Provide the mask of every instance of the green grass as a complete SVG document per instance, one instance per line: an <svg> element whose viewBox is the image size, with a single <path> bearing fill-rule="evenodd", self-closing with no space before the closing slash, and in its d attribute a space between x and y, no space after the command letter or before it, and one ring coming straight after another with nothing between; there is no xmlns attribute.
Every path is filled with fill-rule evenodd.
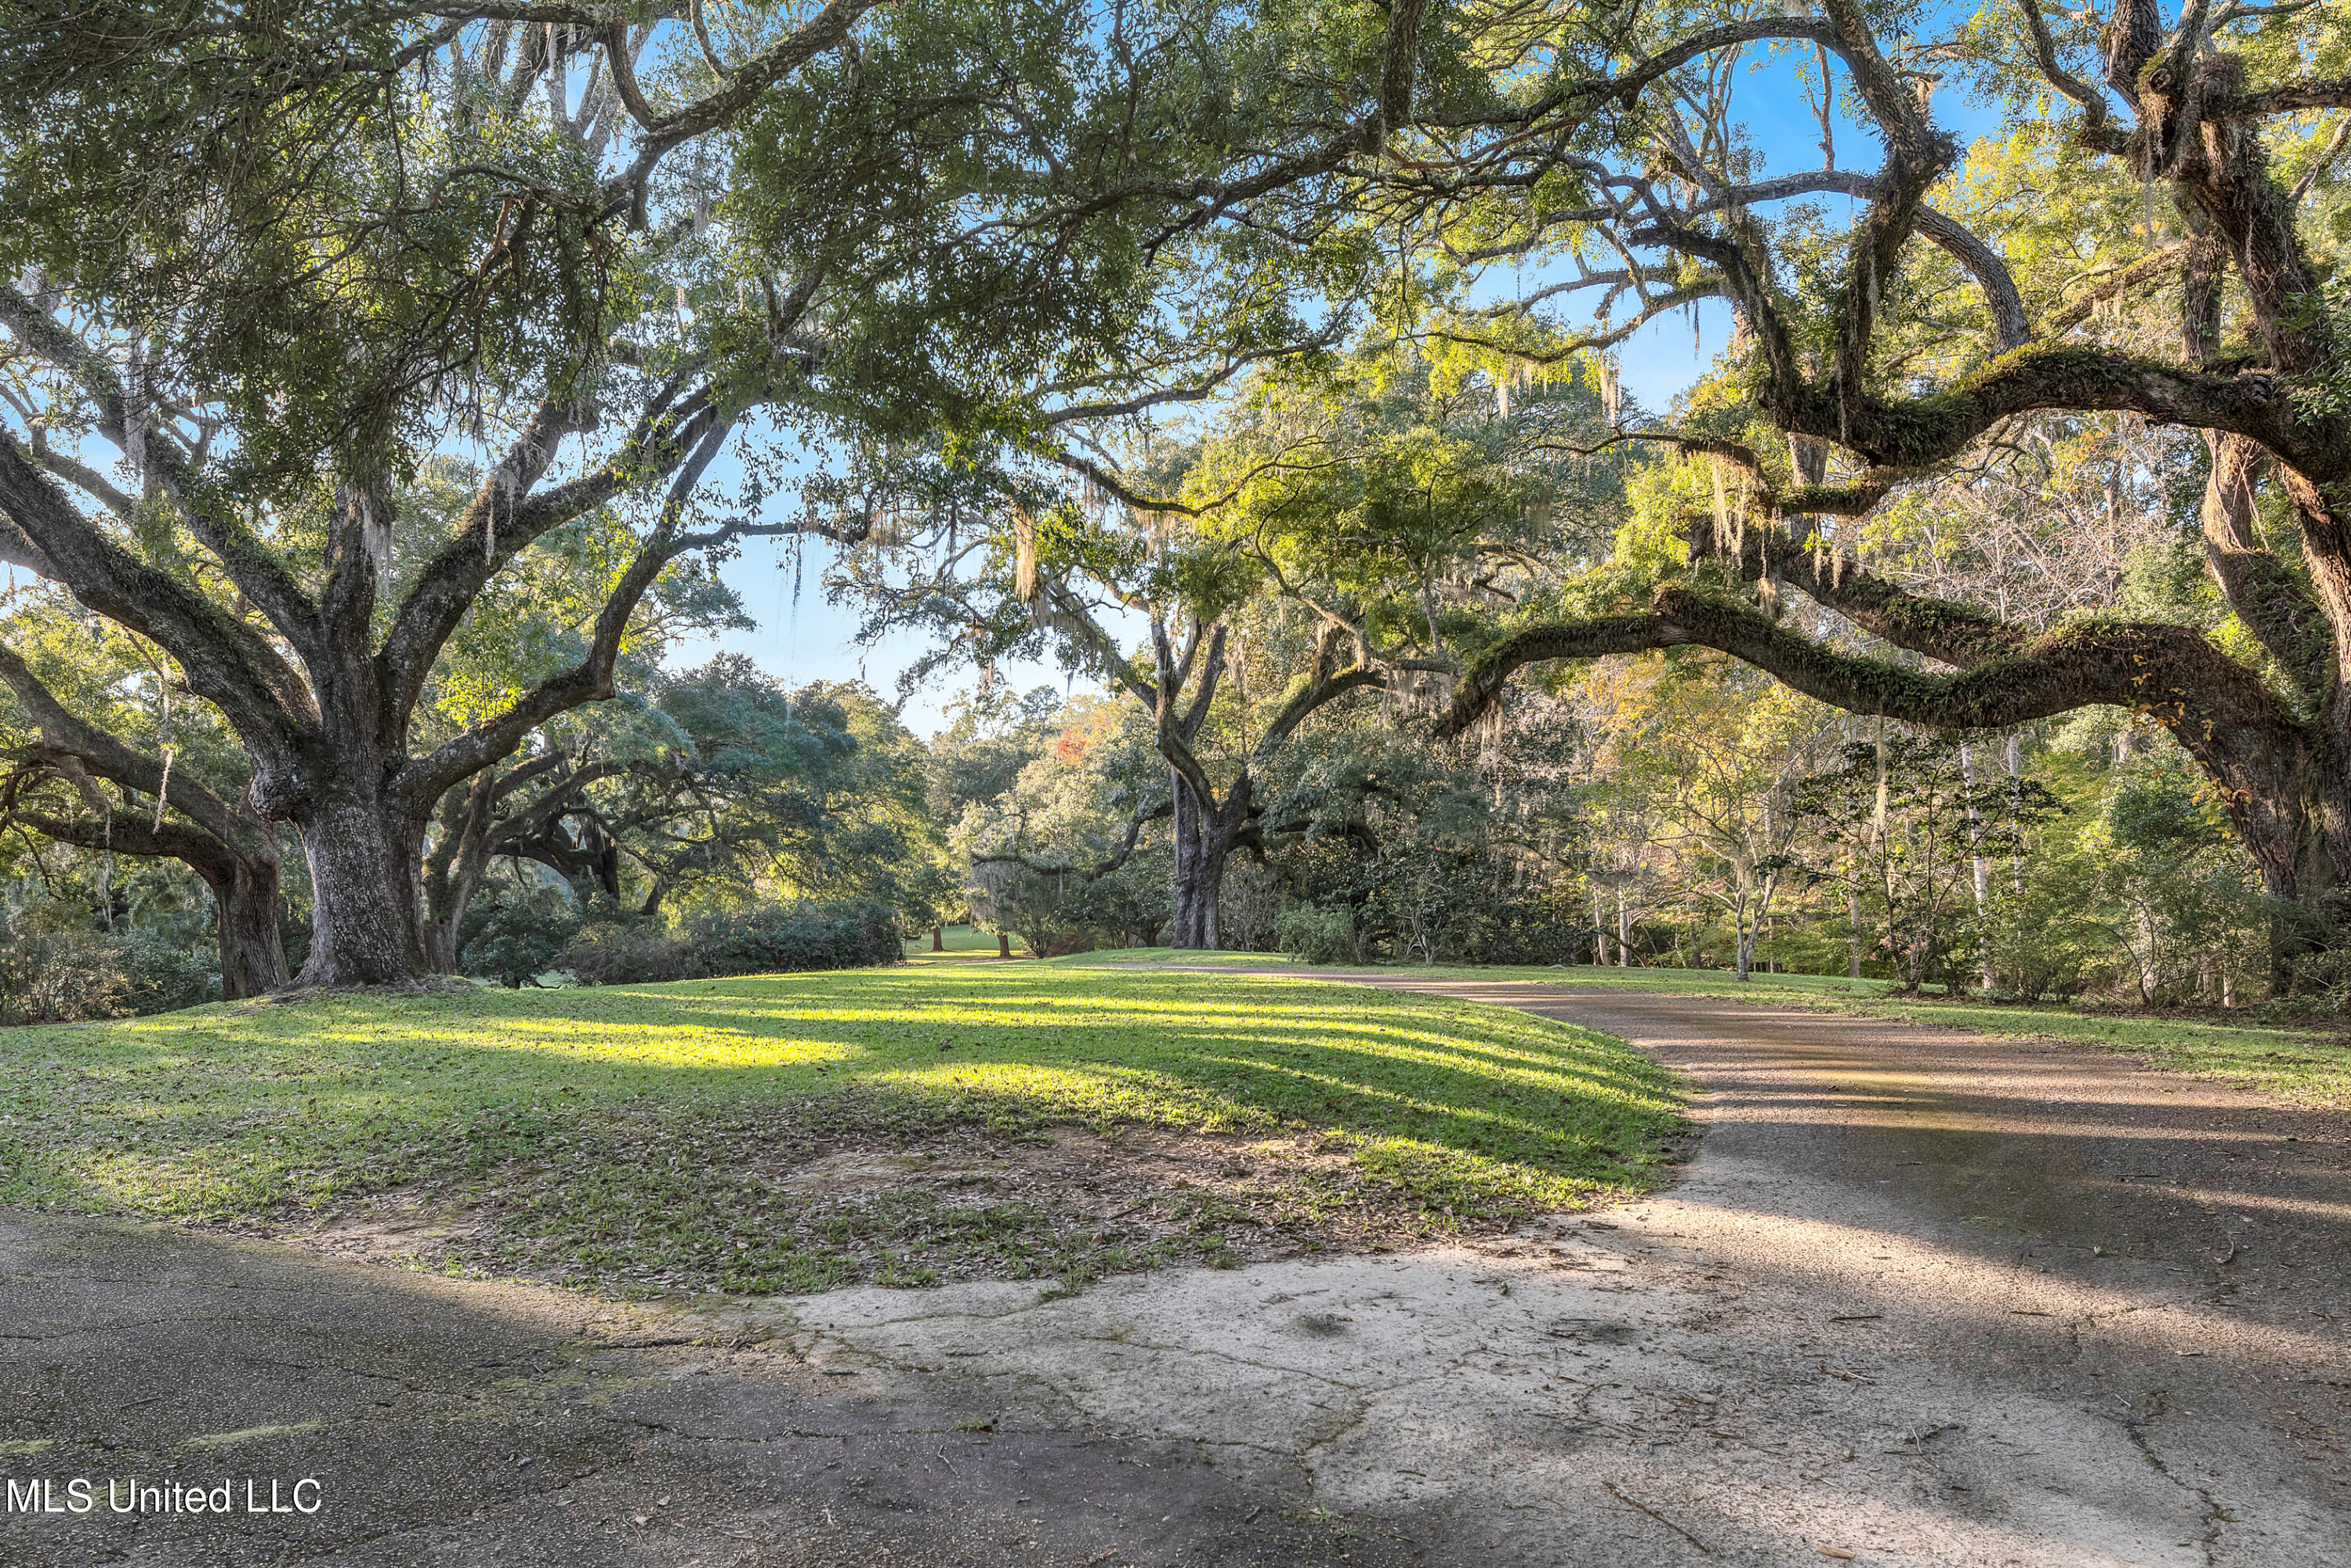
<svg viewBox="0 0 2351 1568"><path fill-rule="evenodd" d="M1678 1100L1671 1076L1613 1038L1502 1009L1297 980L1108 971L1050 964L946 963L885 970L553 991L318 998L280 1005L226 1004L115 1023L0 1030L0 1203L199 1222L287 1222L400 1196L434 1213L468 1213L479 1228L454 1255L466 1267L533 1272L611 1290L806 1291L856 1278L916 1284L953 1272L1079 1278L1182 1252L1028 1200L946 1194L910 1183L851 1201L793 1190L780 1179L829 1147L893 1147L946 1136L1031 1139L1058 1125L1306 1135L1349 1158L1350 1179L1440 1224L1584 1204L1649 1186L1672 1153ZM1193 1253L1214 1259L1224 1246L1204 1209Z"/></svg>
<svg viewBox="0 0 2351 1568"><path fill-rule="evenodd" d="M2351 1043L2341 1033L2219 1016L2141 1015L2112 1009L1999 1003L1902 996L1883 980L1758 973L1743 984L1725 971L1582 966L1556 967L1333 966L1333 973L1350 969L1437 977L1528 980L1572 988L1731 998L1761 1005L1796 1002L1991 1034L2060 1040L2129 1053L2157 1069L2222 1080L2298 1103L2334 1108L2351 1107ZM1232 967L1282 965L1277 956L1153 948L1092 954L1056 964L1194 964Z"/></svg>
<svg viewBox="0 0 2351 1568"><path fill-rule="evenodd" d="M970 955L992 958L998 956L998 939L995 933L979 931L968 924L946 925L943 935L943 946L946 956ZM935 959L940 955L932 954L930 935L926 932L905 942L904 950L908 958ZM1012 955L1025 956L1029 950L1023 939L1018 934L1009 934L1009 944Z"/></svg>

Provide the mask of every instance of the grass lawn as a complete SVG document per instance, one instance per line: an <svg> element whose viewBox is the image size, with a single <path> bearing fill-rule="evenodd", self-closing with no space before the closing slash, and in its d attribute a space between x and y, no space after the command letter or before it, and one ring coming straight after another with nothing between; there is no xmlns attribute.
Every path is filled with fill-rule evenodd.
<svg viewBox="0 0 2351 1568"><path fill-rule="evenodd" d="M1186 1226L1140 1229L1031 1198L903 1182L847 1197L795 1185L794 1173L839 1150L899 1150L949 1137L1014 1145L1058 1127L1260 1136L1320 1156L1287 1190L1291 1207L1384 1202L1435 1228L1582 1204L1648 1186L1673 1155L1678 1094L1670 1075L1610 1037L1498 1008L1293 980L953 961L880 970L585 989L314 998L283 1005L226 1004L106 1024L0 1030L0 1203L183 1220L288 1226L395 1201L467 1221L450 1266L543 1274L611 1290L805 1291L859 1278L909 1285L962 1272L1080 1278L1181 1255L1221 1260L1236 1214L1193 1195Z"/></svg>
<svg viewBox="0 0 2351 1568"><path fill-rule="evenodd" d="M2343 1033L2220 1016L2177 1017L2095 1009L1901 996L1882 980L1758 973L1743 985L1726 971L1583 966L1478 967L1364 965L1330 967L1448 977L1527 980L1579 988L1729 997L1761 1004L1799 1002L1980 1032L2070 1040L2133 1054L2155 1068L2224 1079L2298 1103L2351 1109L2351 1041ZM1092 954L1059 962L1076 964L1208 964L1246 967L1282 964L1277 956L1153 948Z"/></svg>
<svg viewBox="0 0 2351 1568"><path fill-rule="evenodd" d="M997 935L992 932L980 932L968 924L946 925L943 935L944 956L997 957L998 950ZM904 945L905 956L911 959L935 959L942 956L932 953L930 935L926 932L916 937L908 939ZM1011 953L1017 956L1026 956L1029 951L1024 941L1018 934L1008 934Z"/></svg>

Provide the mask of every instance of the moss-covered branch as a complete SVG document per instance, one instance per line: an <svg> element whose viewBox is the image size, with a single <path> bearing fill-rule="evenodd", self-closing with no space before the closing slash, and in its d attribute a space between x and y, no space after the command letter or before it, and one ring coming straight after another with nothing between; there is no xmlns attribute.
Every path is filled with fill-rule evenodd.
<svg viewBox="0 0 2351 1568"><path fill-rule="evenodd" d="M1650 612L1529 627L1489 650L1467 674L1438 734L1457 737L1477 723L1517 672L1536 664L1694 643L1728 653L1834 707L1939 730L1996 729L2104 704L2144 713L2164 725L2219 783L2249 849L2286 884L2304 823L2304 789L2314 762L2312 739L2260 679L2193 628L2160 623L2089 620L2070 622L1955 673L1942 674L1840 651L1783 626L1745 602L1670 584L1657 591Z"/></svg>

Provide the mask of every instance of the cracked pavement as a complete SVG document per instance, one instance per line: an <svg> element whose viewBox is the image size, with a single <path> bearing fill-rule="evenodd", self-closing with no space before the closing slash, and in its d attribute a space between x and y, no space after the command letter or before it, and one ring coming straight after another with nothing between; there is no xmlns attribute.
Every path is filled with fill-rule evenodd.
<svg viewBox="0 0 2351 1568"><path fill-rule="evenodd" d="M1127 1276L1050 1301L1032 1284L986 1283L664 1309L371 1269L276 1246L125 1224L0 1214L0 1470L11 1477L321 1478L325 1506L310 1516L0 1516L0 1562L793 1564L1463 1563L2336 1564L2351 1557L2344 1432L2351 1429L2351 1159L2345 1119L2076 1049L1719 999L1588 993L1502 982L1426 981L1416 988L1546 1012L1625 1036L1690 1075L1705 1140L1677 1187L1620 1209L1533 1223L1502 1244Z"/></svg>

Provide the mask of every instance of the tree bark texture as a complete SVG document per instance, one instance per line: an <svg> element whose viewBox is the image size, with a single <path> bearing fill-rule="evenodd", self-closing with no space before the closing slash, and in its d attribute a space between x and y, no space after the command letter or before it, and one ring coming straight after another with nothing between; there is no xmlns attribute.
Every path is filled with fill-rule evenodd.
<svg viewBox="0 0 2351 1568"><path fill-rule="evenodd" d="M239 999L265 995L286 983L286 963L280 921L282 907L279 870L277 862L241 859L231 863L217 882L208 874L204 878L214 892L224 998Z"/></svg>

